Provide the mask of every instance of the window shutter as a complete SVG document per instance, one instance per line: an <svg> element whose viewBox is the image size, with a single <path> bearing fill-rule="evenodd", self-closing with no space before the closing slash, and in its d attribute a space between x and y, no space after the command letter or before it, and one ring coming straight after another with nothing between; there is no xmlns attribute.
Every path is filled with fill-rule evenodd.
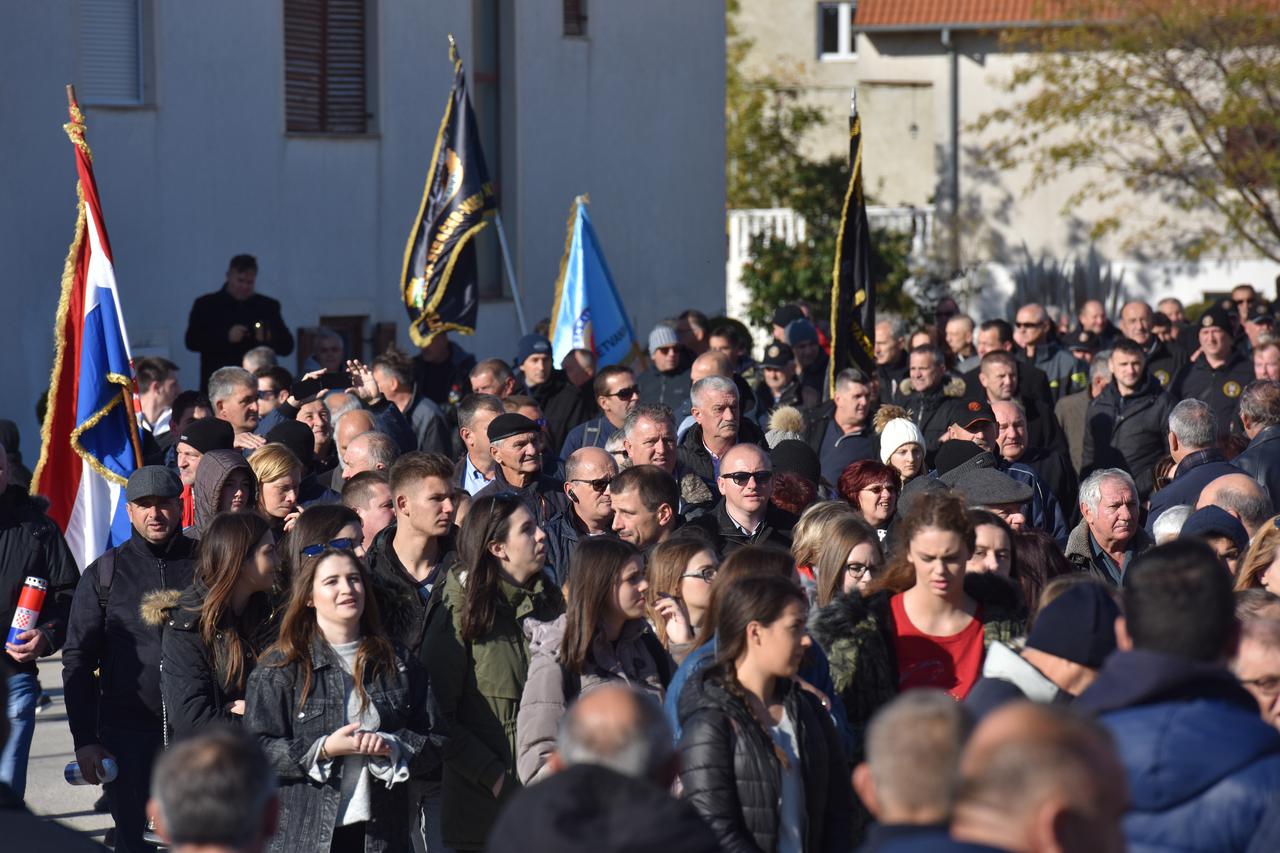
<svg viewBox="0 0 1280 853"><path fill-rule="evenodd" d="M286 130L292 132L331 133L365 133L367 128L365 0L285 0L285 56Z"/></svg>
<svg viewBox="0 0 1280 853"><path fill-rule="evenodd" d="M579 37L587 35L586 22L587 24L586 7L587 0L562 0L563 18L563 36Z"/></svg>
<svg viewBox="0 0 1280 853"><path fill-rule="evenodd" d="M78 99L85 104L120 105L137 105L143 103L140 0L87 0L80 4L79 28L80 32Z"/></svg>

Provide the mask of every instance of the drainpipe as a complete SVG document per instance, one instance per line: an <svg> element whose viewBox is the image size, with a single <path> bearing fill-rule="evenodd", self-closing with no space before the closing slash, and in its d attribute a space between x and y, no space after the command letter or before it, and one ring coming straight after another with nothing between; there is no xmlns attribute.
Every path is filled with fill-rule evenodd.
<svg viewBox="0 0 1280 853"><path fill-rule="evenodd" d="M952 275L959 275L961 268L960 231L961 204L960 200L959 95L959 53L951 29L942 29L941 34L941 43L948 52L950 84L950 158L947 193L951 207L950 216L950 261Z"/></svg>

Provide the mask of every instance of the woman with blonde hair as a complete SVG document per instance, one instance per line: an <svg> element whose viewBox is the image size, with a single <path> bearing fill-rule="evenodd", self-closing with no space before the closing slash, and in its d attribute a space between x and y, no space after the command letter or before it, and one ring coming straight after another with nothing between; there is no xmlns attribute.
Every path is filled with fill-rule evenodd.
<svg viewBox="0 0 1280 853"><path fill-rule="evenodd" d="M678 665L694 647L694 641L710 605L711 589L719 564L714 548L703 538L677 535L655 547L649 557L648 564L649 587L647 594L649 618L656 636Z"/></svg>
<svg viewBox="0 0 1280 853"><path fill-rule="evenodd" d="M291 528L301 511L298 505L298 493L302 476L302 465L299 459L289 448L282 444L270 443L255 451L249 459L249 464L259 485L257 501L258 512L267 520L277 541Z"/></svg>
<svg viewBox="0 0 1280 853"><path fill-rule="evenodd" d="M1255 588L1263 588L1274 594L1280 594L1280 514L1266 521L1258 531L1240 564L1234 590L1239 591Z"/></svg>

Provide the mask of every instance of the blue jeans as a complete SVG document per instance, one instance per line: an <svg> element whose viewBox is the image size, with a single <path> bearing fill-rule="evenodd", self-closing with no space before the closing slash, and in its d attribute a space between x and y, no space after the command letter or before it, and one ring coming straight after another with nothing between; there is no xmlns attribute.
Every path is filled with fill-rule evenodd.
<svg viewBox="0 0 1280 853"><path fill-rule="evenodd" d="M34 673L16 673L7 678L8 696L7 715L10 728L9 738L0 755L0 781L8 785L19 798L24 798L28 759L35 729L35 712L39 696L41 692L37 677Z"/></svg>

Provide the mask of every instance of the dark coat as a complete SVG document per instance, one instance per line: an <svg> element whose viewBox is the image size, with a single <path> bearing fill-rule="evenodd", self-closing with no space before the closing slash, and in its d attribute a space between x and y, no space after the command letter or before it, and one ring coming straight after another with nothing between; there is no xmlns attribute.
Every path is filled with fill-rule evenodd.
<svg viewBox="0 0 1280 853"><path fill-rule="evenodd" d="M587 535L582 532L572 508L566 512L556 516L543 528L546 535L546 565L544 570L552 583L562 588L568 579L570 562L580 540Z"/></svg>
<svg viewBox="0 0 1280 853"><path fill-rule="evenodd" d="M1066 524L1073 525L1078 518L1078 475L1064 452L1033 447L1029 447L1016 462L1031 469L1056 499Z"/></svg>
<svg viewBox="0 0 1280 853"><path fill-rule="evenodd" d="M1244 850L1257 832L1267 810L1280 796L1280 734L1259 717L1257 702L1226 669L1141 649L1113 653L1105 662L1096 681L1076 700L1076 708L1095 713L1112 734L1129 780L1130 807L1123 822L1130 851L1201 850Z"/></svg>
<svg viewBox="0 0 1280 853"><path fill-rule="evenodd" d="M1233 460L1235 466L1254 477L1270 494L1273 505L1280 505L1280 426L1266 427L1254 437L1246 449Z"/></svg>
<svg viewBox="0 0 1280 853"><path fill-rule="evenodd" d="M1134 478L1140 500L1144 500L1152 491L1155 465L1168 451L1167 437L1169 416L1176 402L1157 382L1148 378L1143 386L1130 396L1122 397L1113 379L1089 404L1084 442L1081 476L1086 476L1094 470L1104 468L1121 468Z"/></svg>
<svg viewBox="0 0 1280 853"><path fill-rule="evenodd" d="M1068 395L1084 390L1088 385L1088 365L1056 342L1050 341L1037 347L1033 362L1034 367L1045 375L1052 398L1050 405ZM1026 358L1024 352L1019 352L1019 357ZM1019 388L1025 388L1020 381Z"/></svg>
<svg viewBox="0 0 1280 853"><path fill-rule="evenodd" d="M1027 361L1023 352L1019 350L1014 353L1017 379L1017 393L1024 398L1033 398L1050 407L1055 405L1059 397L1050 386L1050 382L1045 372ZM963 375L966 384L965 397L971 399L980 399L985 392L978 378L980 364Z"/></svg>
<svg viewBox="0 0 1280 853"><path fill-rule="evenodd" d="M926 441L926 451L930 456L937 451L941 437L950 425L963 419L964 411L965 383L958 378L945 379L940 387L924 392L914 390L909 380L905 380L899 385L900 396L897 403L907 410L909 416L920 428Z"/></svg>
<svg viewBox="0 0 1280 853"><path fill-rule="evenodd" d="M1153 335L1147 349L1146 364L1146 372L1148 376L1154 379L1164 388L1168 388L1179 371L1187 364L1188 358L1187 352L1177 343L1166 343Z"/></svg>
<svg viewBox="0 0 1280 853"><path fill-rule="evenodd" d="M194 511L194 524L183 531L184 535L198 541L218 513L218 504L222 488L233 471L240 470L249 474L251 484L249 502L250 507L256 502L257 492L256 479L248 462L239 450L210 450L200 459L192 489L192 496Z"/></svg>
<svg viewBox="0 0 1280 853"><path fill-rule="evenodd" d="M504 477L501 466L496 466L493 480L473 496L473 500L505 494L518 496L534 517L536 523L540 526L546 525L555 516L568 510L570 505L561 480L539 473L525 488L518 488L508 482Z"/></svg>
<svg viewBox="0 0 1280 853"><path fill-rule="evenodd" d="M276 852L329 849L341 799L342 762L336 761L326 783L311 779L306 759L316 741L348 723L344 672L336 655L318 635L311 648L312 680L306 702L302 702L303 675L297 663L282 665L277 652L270 652L250 676L244 725L260 743L279 781L279 826L269 849ZM380 719L379 730L395 735L409 755L409 771L419 778L439 766L442 736L426 676L418 662L397 649L396 668L389 674L365 674L364 687ZM390 786L375 781L369 787L372 819L366 823L365 853L386 853L410 850L410 809L407 782Z"/></svg>
<svg viewBox="0 0 1280 853"><path fill-rule="evenodd" d="M1117 584L1100 557L1094 555L1090 543L1090 532L1086 521L1082 519L1070 534L1064 553L1067 559L1077 570L1090 573L1097 580L1113 587ZM1138 528L1130 545L1135 558L1144 551L1154 546L1154 540L1145 530Z"/></svg>
<svg viewBox="0 0 1280 853"><path fill-rule="evenodd" d="M384 629L395 644L406 649L415 657L420 654L425 635L429 606L420 593L417 582L406 570L396 554L393 548L397 525L395 521L376 536L366 556L372 590ZM442 587L446 575L458 561L453 535L449 535L440 542L440 562L428 582L428 592L434 594L437 587Z"/></svg>
<svg viewBox="0 0 1280 853"><path fill-rule="evenodd" d="M1054 406L1054 413L1065 435L1072 466L1078 472L1082 467L1084 437L1086 428L1088 407L1091 401L1090 391L1086 390L1063 398Z"/></svg>
<svg viewBox="0 0 1280 853"><path fill-rule="evenodd" d="M446 413L471 391L469 372L477 364L476 357L458 345L455 341L449 340L449 357L438 363L428 362L419 355L414 357L413 365L415 392L424 396L443 408L448 407Z"/></svg>
<svg viewBox="0 0 1280 853"><path fill-rule="evenodd" d="M727 513L725 500L722 496L712 510L689 521L688 526L699 528L705 532L721 555L725 556L746 545L770 545L789 551L791 546L791 531L798 518L770 503L767 508L764 518L752 536L748 536L741 531Z"/></svg>
<svg viewBox="0 0 1280 853"><path fill-rule="evenodd" d="M710 826L724 852L739 853L777 849L782 767L773 741L741 698L725 687L717 667L710 667L691 679L680 698L681 741L683 795ZM794 726L805 800L804 850L810 853L825 851L844 853L850 848L850 776L834 725L815 697L801 689L796 681L780 680L784 707Z"/></svg>
<svg viewBox="0 0 1280 853"><path fill-rule="evenodd" d="M600 416L586 421L572 428L567 435L560 451L560 460L564 463L573 452L584 447L595 447L604 448L609 439L617 430L605 416Z"/></svg>
<svg viewBox="0 0 1280 853"><path fill-rule="evenodd" d="M562 371L553 370L547 382L529 389L531 395L537 402L547 423L546 429L550 448L560 448L571 429L595 416L599 412L590 383L583 387L574 386Z"/></svg>
<svg viewBox="0 0 1280 853"><path fill-rule="evenodd" d="M219 290L199 297L192 306L185 336L186 349L200 354L200 388L206 388L210 373L224 366L239 366L247 351L261 345L270 346L277 355L286 356L293 352L294 339L283 319L279 301L255 292L245 300L236 300L228 292L225 285ZM231 327L242 324L251 331L237 343L232 343L228 337ZM261 324L262 339L254 334L255 324Z"/></svg>
<svg viewBox="0 0 1280 853"><path fill-rule="evenodd" d="M160 626L145 619L140 606L149 594L165 590L176 596L193 579L195 543L178 533L162 548L153 547L135 531L130 539L115 549L104 611L100 574L104 557L89 565L76 586L63 656L63 681L68 721L76 748L99 742L99 725L120 729L159 733L162 722L161 664L162 650Z"/></svg>
<svg viewBox="0 0 1280 853"><path fill-rule="evenodd" d="M631 778L601 766L578 763L517 794L500 816L486 846L487 853L527 853L531 851L556 851L560 853L629 853L633 851L660 851L664 853L718 853L717 839L692 806L649 781Z"/></svg>
<svg viewBox="0 0 1280 853"><path fill-rule="evenodd" d="M695 474L709 486L716 497L720 494L716 479L714 462L703 442L703 431L700 424L695 423L686 432L677 449L678 471ZM744 418L739 421L738 443L755 444L768 452L763 433L751 418Z"/></svg>
<svg viewBox="0 0 1280 853"><path fill-rule="evenodd" d="M80 574L74 559L58 527L44 512L42 507L19 486L11 485L0 495L0 624L7 636L26 577L36 577L45 580L48 586L38 625L46 634L51 646L47 654L61 648L67 636L67 621ZM7 663L14 671L34 674L38 671L36 661L20 663L6 656Z"/></svg>
<svg viewBox="0 0 1280 853"><path fill-rule="evenodd" d="M268 594L258 593L250 597L244 612L236 617L228 611L222 617L223 631L236 630L242 638L239 684L227 684L225 667L218 666L214 651L207 646L202 636L203 608L208 591L198 580L177 596L166 591L143 600L144 619L162 629L162 661L160 681L168 723L176 736L198 733L212 725L239 725L243 718L228 711L229 704L245 698L248 679L259 657L277 637L282 609L276 607ZM221 640L221 630L215 636Z"/></svg>
<svg viewBox="0 0 1280 853"><path fill-rule="evenodd" d="M1226 461L1221 451L1215 448L1192 452L1178 464L1174 478L1168 485L1151 495L1146 524L1146 531L1151 534L1156 519L1166 510L1179 505L1195 505L1203 489L1211 482L1221 476L1241 472L1241 468ZM1274 450L1280 453L1280 442Z"/></svg>
<svg viewBox="0 0 1280 853"><path fill-rule="evenodd" d="M1203 355L1181 369L1170 384L1169 391L1176 401L1192 398L1203 400L1212 408L1217 417L1220 433L1229 432L1236 423L1239 409L1239 398L1244 388L1254 380L1252 359L1237 351L1232 353L1225 364L1216 369L1210 366Z"/></svg>
<svg viewBox="0 0 1280 853"><path fill-rule="evenodd" d="M804 440L819 457L824 479L832 486L838 485L839 476L852 460L866 459L879 460L880 439L873 426L873 420L878 403L874 401L868 411L867 420L860 433L835 439L841 443L828 447L825 459L823 451L829 431L839 429L834 420L835 401L827 401L820 406L806 411Z"/></svg>
<svg viewBox="0 0 1280 853"><path fill-rule="evenodd" d="M678 415L689 406L691 387L690 371L693 359L686 349L681 348L681 358L675 370L668 372L660 372L652 365L636 376L640 403L654 403L666 405L677 415L677 425L679 421Z"/></svg>
<svg viewBox="0 0 1280 853"><path fill-rule="evenodd" d="M549 622L565 610L561 593L540 575L528 588L499 581L500 596L489 633L470 642L461 639L461 620L465 591L457 570L446 576L441 603L430 611L422 653L449 737L445 744L442 781L443 837L446 845L457 848L481 848L504 802L520 789L515 767L517 715L529 665L529 647L522 623L528 618ZM500 777L505 780L497 800L491 790Z"/></svg>

